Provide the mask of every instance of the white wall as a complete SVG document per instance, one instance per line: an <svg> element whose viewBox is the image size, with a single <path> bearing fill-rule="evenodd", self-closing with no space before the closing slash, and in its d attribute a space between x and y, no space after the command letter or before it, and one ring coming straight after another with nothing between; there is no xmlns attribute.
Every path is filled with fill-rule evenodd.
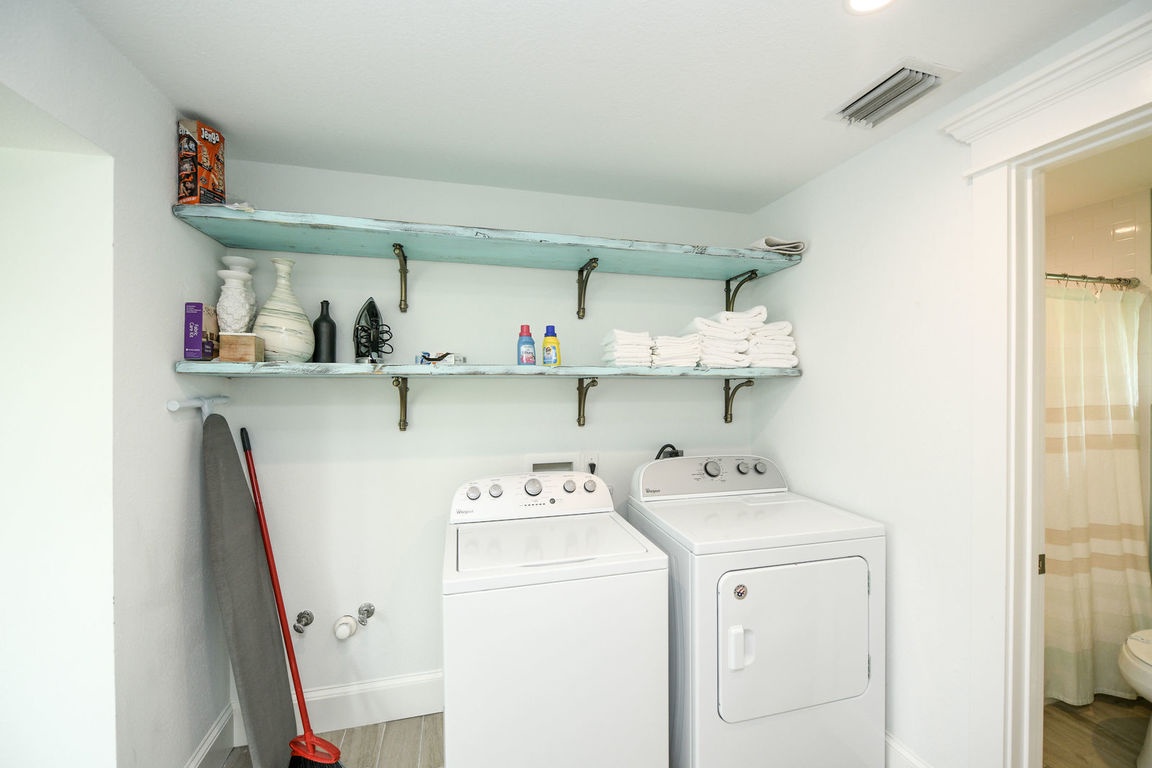
<svg viewBox="0 0 1152 768"><path fill-rule="evenodd" d="M171 370L181 348L182 303L215 288L214 249L168 213L175 186L173 107L65 1L47 0L35 3L0 3L0 84L112 158L77 193L75 174L88 166L63 159L62 175L71 183L58 190L38 185L36 170L26 167L5 181L27 186L22 209L4 224L22 242L89 222L57 255L26 260L40 304L20 328L26 338L41 338L8 374L27 382L33 400L11 403L20 416L50 425L58 472L49 478L31 471L50 457L35 450L41 442L9 446L19 451L12 472L40 478L34 513L6 503L6 514L35 515L59 532L85 538L80 555L61 564L49 559L40 567L59 568L73 588L30 593L49 616L53 643L93 667L79 691L55 654L20 654L22 672L58 704L55 720L43 721L28 712L33 727L6 733L10 747L50 723L51 737L27 742L41 760L47 748L55 760L124 767L184 765L197 754L210 754L229 709L227 660L204 556L200 506L199 423L167 414L163 402L180 396L187 383ZM105 639L115 632L115 686ZM27 574L5 583L27 585L37 577ZM5 281L6 296L23 288ZM72 273L62 266L78 264L86 269ZM85 600L78 616L71 601ZM85 738L93 724L100 738ZM6 696L5 707L24 703ZM28 488L16 498L28 505Z"/></svg>
<svg viewBox="0 0 1152 768"><path fill-rule="evenodd" d="M773 205L762 214L765 231L802 234L811 244L800 267L782 272L762 288L764 303L793 321L804 377L764 424L753 445L783 465L795 489L884 522L888 531L888 730L933 766L963 766L966 762L966 714L970 657L967 639L970 624L965 591L969 552L969 467L971 402L969 381L972 351L965 320L980 307L965 264L968 245L969 198L963 175L967 151L924 125L909 130Z"/></svg>
<svg viewBox="0 0 1152 768"><path fill-rule="evenodd" d="M0 443L5 534L0 537L0 581L5 584L5 627L0 672L5 691L0 707L7 761L29 764L44 759L43 747L57 743L64 723L71 741L58 752L61 759L105 766L115 765L114 717L111 702L113 679L112 459L109 446L112 363L108 348L113 310L106 298L111 290L111 160L105 156L0 148L0 253L5 253L5 278L0 281L0 345L10 366L0 384L0 399L5 403L4 438Z"/></svg>

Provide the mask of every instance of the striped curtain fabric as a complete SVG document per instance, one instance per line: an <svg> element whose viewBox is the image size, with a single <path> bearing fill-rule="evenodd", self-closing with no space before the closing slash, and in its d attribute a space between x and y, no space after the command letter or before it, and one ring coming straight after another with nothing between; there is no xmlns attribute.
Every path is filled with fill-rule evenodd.
<svg viewBox="0 0 1152 768"><path fill-rule="evenodd" d="M1121 647L1131 632L1152 627L1152 584L1149 573L1147 528L1141 500L1139 434L1137 418L1137 340L1142 293L1051 284L1047 286L1045 519L1046 535L1045 618L1045 695L1075 705L1089 704L1097 692L1133 699L1137 696L1121 677L1116 661Z"/></svg>

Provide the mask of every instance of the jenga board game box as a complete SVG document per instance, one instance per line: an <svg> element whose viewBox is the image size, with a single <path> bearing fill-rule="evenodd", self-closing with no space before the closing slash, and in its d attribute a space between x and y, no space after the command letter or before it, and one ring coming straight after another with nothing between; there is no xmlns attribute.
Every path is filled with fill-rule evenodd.
<svg viewBox="0 0 1152 768"><path fill-rule="evenodd" d="M222 204L226 201L225 188L225 168L224 139L220 133L210 126L196 120L183 119L178 122L178 202L182 204Z"/></svg>

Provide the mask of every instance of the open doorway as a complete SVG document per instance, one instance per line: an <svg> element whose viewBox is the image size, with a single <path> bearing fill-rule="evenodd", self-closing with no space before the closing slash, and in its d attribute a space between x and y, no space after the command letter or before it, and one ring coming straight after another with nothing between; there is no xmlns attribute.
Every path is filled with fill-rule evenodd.
<svg viewBox="0 0 1152 768"><path fill-rule="evenodd" d="M1118 670L1118 653L1131 631L1152 627L1152 582L1148 569L1152 385L1152 138L1144 138L1044 169L1044 273L1043 322L1036 322L1036 335L1044 334L1043 442L1036 458L1040 461L1046 573L1044 581L1044 713L1043 766L1054 768L1076 765L1133 765L1143 743L1152 713L1152 705L1134 691Z"/></svg>

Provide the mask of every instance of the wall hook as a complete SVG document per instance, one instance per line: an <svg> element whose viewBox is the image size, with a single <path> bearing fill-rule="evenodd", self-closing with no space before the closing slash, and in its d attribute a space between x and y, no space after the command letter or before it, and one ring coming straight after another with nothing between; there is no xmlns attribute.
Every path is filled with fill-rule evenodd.
<svg viewBox="0 0 1152 768"><path fill-rule="evenodd" d="M304 610L297 613L296 621L293 625L294 631L301 634L305 633L305 628L313 623L314 619L314 614L309 610Z"/></svg>
<svg viewBox="0 0 1152 768"><path fill-rule="evenodd" d="M213 413L214 404L226 404L231 398L227 396L219 395L217 396L200 396L181 401L175 400L171 400L167 401L166 406L167 410L174 413L179 410L187 408L199 408L202 413L202 419L206 419L209 415Z"/></svg>
<svg viewBox="0 0 1152 768"><path fill-rule="evenodd" d="M359 606L358 613L358 621L362 626L366 626L368 621L374 614L376 609L374 605L368 601Z"/></svg>

